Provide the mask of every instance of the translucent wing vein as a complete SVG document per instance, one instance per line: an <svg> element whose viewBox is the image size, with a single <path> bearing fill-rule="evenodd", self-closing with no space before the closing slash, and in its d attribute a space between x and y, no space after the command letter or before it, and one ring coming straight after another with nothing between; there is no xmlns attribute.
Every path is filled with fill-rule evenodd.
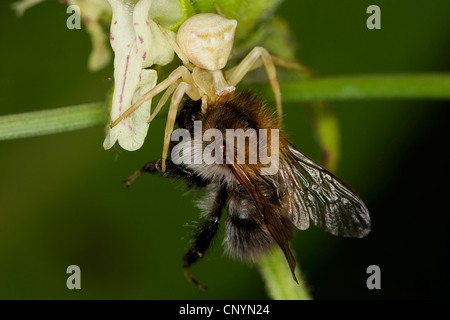
<svg viewBox="0 0 450 320"><path fill-rule="evenodd" d="M303 230L308 228L310 218L315 225L335 235L349 237L363 237L370 232L370 219L368 210L359 196L335 176L311 160L291 145L288 149L288 155L281 165L281 173L282 181L292 192L286 195L288 201L285 201L291 220L298 228Z"/></svg>

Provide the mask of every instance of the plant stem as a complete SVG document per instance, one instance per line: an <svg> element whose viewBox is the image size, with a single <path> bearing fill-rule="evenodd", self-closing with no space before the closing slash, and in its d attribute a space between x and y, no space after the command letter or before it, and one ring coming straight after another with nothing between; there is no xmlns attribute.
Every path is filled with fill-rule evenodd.
<svg viewBox="0 0 450 320"><path fill-rule="evenodd" d="M296 276L299 282L298 285L293 279L288 264L284 255L280 248L276 247L274 250L262 257L258 263L259 268L264 280L266 287L266 289L271 299L278 300L308 300L312 299L306 287L305 281L301 277L298 266L296 269Z"/></svg>
<svg viewBox="0 0 450 320"><path fill-rule="evenodd" d="M303 81L282 83L281 86L284 102L365 99L450 99L450 73L442 73L440 74L384 75L308 79ZM106 121L106 109L103 102L96 102L77 106L5 116L0 117L0 140L14 139L69 131L86 128L98 125L103 125ZM252 85L252 91L264 93L268 97L272 98L273 94L269 85Z"/></svg>
<svg viewBox="0 0 450 320"><path fill-rule="evenodd" d="M106 122L106 111L104 103L98 102L75 106L32 112L4 116L0 117L0 140L5 140L29 137L71 131L86 128L103 124Z"/></svg>
<svg viewBox="0 0 450 320"><path fill-rule="evenodd" d="M371 99L450 99L450 73L438 73L434 74L389 75L352 76L327 78L312 78L307 80L294 82L285 82L281 84L283 102L338 100ZM258 90L268 97L273 97L272 89L266 85L257 84L251 87Z"/></svg>

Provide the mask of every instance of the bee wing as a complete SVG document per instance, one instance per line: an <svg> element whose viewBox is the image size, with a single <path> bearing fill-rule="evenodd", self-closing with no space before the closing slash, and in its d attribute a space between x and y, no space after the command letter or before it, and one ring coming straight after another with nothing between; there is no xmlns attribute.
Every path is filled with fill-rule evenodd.
<svg viewBox="0 0 450 320"><path fill-rule="evenodd" d="M289 242L281 226L280 221L274 212L270 208L266 201L266 199L263 195L256 182L252 180L252 179L241 165L236 163L230 163L229 167L232 173L243 187L250 197L258 210L263 217L266 226L269 232L272 237L282 250L288 262L294 280L298 283L298 281L295 275L295 271L296 261L289 247Z"/></svg>
<svg viewBox="0 0 450 320"><path fill-rule="evenodd" d="M334 235L349 237L363 237L370 232L370 219L368 210L359 196L349 187L334 175L311 160L290 144L288 150L288 156L284 159L280 165L280 173L284 184L288 191L286 204L291 220L296 227L303 230L309 228L309 218L313 221L315 225Z"/></svg>

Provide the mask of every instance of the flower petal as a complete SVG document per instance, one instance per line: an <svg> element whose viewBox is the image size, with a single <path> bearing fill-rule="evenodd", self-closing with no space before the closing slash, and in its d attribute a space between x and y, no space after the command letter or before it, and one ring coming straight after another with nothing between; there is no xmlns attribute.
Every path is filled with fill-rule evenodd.
<svg viewBox="0 0 450 320"><path fill-rule="evenodd" d="M114 76L115 82L110 113L110 120L114 121L133 104L137 97L144 94L156 85L156 71L145 69L155 65L164 65L172 61L174 54L173 50L155 22L149 18L152 7L152 0L108 0L111 5L113 11L110 38L111 45L115 54L114 63ZM139 108L129 117L121 121L116 127L111 130L107 127L107 135L103 146L107 150L114 145L116 139L123 148L130 151L138 149L142 145L147 133L151 101L147 101L144 105Z"/></svg>
<svg viewBox="0 0 450 320"><path fill-rule="evenodd" d="M132 114L127 118L120 122L118 125L111 129L108 124L105 139L103 145L104 149L109 149L115 144L116 140L122 148L129 151L133 151L139 149L142 145L146 137L149 125L146 121L149 119L151 107L151 100L146 102ZM149 69L150 70L142 69L140 76L141 79L137 86L137 89L133 97L133 103L139 99L146 92L152 89L156 85L157 79L157 74L155 70Z"/></svg>

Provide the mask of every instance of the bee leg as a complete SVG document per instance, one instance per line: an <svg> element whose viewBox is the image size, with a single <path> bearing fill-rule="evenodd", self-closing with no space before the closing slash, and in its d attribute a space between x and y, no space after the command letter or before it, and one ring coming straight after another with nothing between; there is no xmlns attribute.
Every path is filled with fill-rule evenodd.
<svg viewBox="0 0 450 320"><path fill-rule="evenodd" d="M141 174L146 173L154 173L158 172L165 176L170 177L185 178L193 174L189 171L185 170L180 166L176 165L170 160L166 160L166 165L167 167L166 172L162 172L162 160L161 159L149 162L145 164L142 168L138 170L132 175L125 180L126 186L130 186L132 182L138 178Z"/></svg>
<svg viewBox="0 0 450 320"><path fill-rule="evenodd" d="M162 159L157 162L157 170L165 177L170 177L174 178L183 179L188 183L189 187L196 188L202 188L208 186L209 182L200 176L180 165L175 164L169 159L166 160L166 170L164 173L162 170Z"/></svg>
<svg viewBox="0 0 450 320"><path fill-rule="evenodd" d="M185 179L190 187L195 188L201 188L206 187L209 183L209 181L179 165L174 164L170 159L166 159L166 171L162 173L162 160L161 159L149 162L142 167L124 181L128 188L141 174L146 173L155 173L157 172L161 174L165 177L174 178Z"/></svg>
<svg viewBox="0 0 450 320"><path fill-rule="evenodd" d="M183 259L183 266L185 275L190 282L194 283L203 292L206 288L204 285L195 279L192 275L189 269L191 265L195 263L200 258L205 254L219 228L219 224L223 207L225 206L227 195L226 187L222 186L215 196L215 200L212 207L209 211L209 219L202 224L198 230L189 250L185 255Z"/></svg>
<svg viewBox="0 0 450 320"><path fill-rule="evenodd" d="M141 169L137 170L134 174L129 177L124 181L128 188L130 186L132 182L141 175L141 174L146 172L149 173L157 172L158 171L157 166L158 161L151 161L153 162L149 162L142 167Z"/></svg>

